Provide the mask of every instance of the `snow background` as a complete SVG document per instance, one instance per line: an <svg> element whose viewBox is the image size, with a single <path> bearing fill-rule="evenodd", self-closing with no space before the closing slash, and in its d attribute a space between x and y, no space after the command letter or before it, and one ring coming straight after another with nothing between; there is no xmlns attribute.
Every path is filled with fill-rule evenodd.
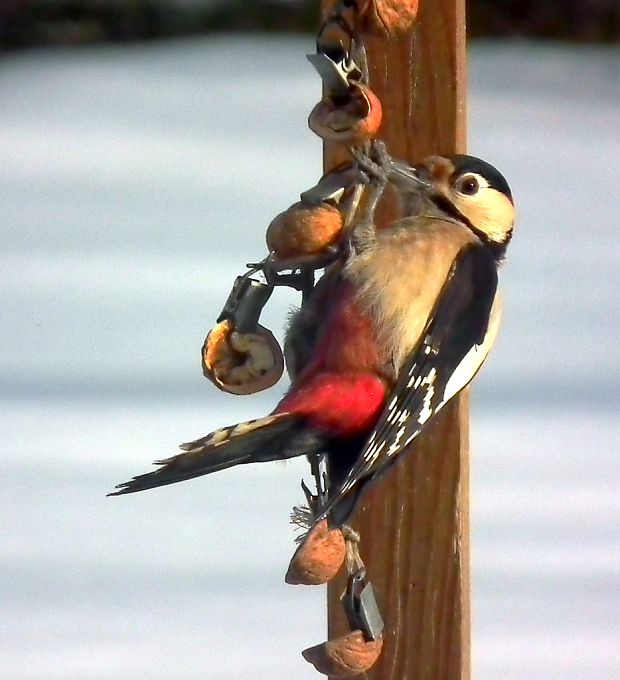
<svg viewBox="0 0 620 680"><path fill-rule="evenodd" d="M270 219L315 182L320 164L320 143L304 126L319 91L318 80L302 55L313 50L311 39L218 37L137 45L28 51L5 56L0 71L0 225L2 244L0 303L0 415L3 493L0 533L0 676L3 680L250 679L319 677L299 652L324 639L325 590L287 587L282 580L293 548L288 512L300 499L299 479L306 471L304 462L253 467L121 499L104 498L113 485L149 468L151 461L174 452L176 444L225 424L265 413L283 392L284 383L253 399L229 397L212 390L200 373L199 349L241 265L264 254L263 232ZM472 425L473 479L474 676L481 680L611 680L620 677L620 516L618 303L620 245L617 219L620 176L620 57L619 49L480 43L471 48L470 150L497 165L510 180L520 217L503 276L505 320L499 344L473 392ZM266 310L265 324L279 331L296 294L278 290Z"/></svg>

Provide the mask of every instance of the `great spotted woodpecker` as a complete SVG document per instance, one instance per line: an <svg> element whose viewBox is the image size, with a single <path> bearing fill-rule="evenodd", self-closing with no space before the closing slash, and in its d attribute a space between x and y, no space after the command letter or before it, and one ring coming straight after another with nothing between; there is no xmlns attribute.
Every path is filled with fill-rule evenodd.
<svg viewBox="0 0 620 680"><path fill-rule="evenodd" d="M156 463L161 467L118 486L113 495L127 494L207 474L241 464L285 459L306 454L326 453L330 467L331 488L315 519L327 517L332 526L341 526L350 515L362 489L395 463L433 416L475 376L494 342L499 322L498 270L512 235L515 213L510 189L504 177L491 165L470 155L432 156L415 166L392 162L388 174L401 193L407 216L380 230L367 220L353 227L348 255L341 266L332 266L291 323L284 349L292 379L291 388L269 416L217 430L203 438L180 446L185 452Z"/></svg>

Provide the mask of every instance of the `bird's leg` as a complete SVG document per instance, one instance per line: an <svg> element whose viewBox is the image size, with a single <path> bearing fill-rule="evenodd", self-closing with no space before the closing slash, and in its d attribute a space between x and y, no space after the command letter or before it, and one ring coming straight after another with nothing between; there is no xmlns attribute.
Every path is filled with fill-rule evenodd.
<svg viewBox="0 0 620 680"><path fill-rule="evenodd" d="M350 243L354 253L360 253L371 245L375 240L375 214L380 200L388 183L391 170L392 159L387 152L384 142L376 141L371 144L369 155L356 149L351 149L352 154L356 160L359 169L369 188L369 194L359 219L352 228Z"/></svg>
<svg viewBox="0 0 620 680"><path fill-rule="evenodd" d="M301 482L301 487L305 497L308 508L313 519L316 513L317 503L317 496L311 492L310 488L306 484L303 478ZM310 524L312 525L312 521Z"/></svg>
<svg viewBox="0 0 620 680"><path fill-rule="evenodd" d="M316 494L312 493L310 489L302 479L301 484L302 490L305 496L312 518L312 523L314 523L316 517L319 515L327 496L327 482L325 454L310 454L308 457L310 463L311 473L314 479L316 487Z"/></svg>
<svg viewBox="0 0 620 680"><path fill-rule="evenodd" d="M317 493L316 494L316 507L317 513L323 506L327 497L327 486L326 463L325 454L321 453L319 454L315 454L310 457L311 472L315 480Z"/></svg>

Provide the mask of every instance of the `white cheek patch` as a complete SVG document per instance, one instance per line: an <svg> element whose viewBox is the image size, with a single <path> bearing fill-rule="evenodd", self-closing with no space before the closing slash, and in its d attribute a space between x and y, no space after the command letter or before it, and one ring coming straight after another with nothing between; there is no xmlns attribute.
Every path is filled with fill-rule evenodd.
<svg viewBox="0 0 620 680"><path fill-rule="evenodd" d="M482 197L479 193L473 196L459 195L455 198L454 202L458 210L468 218L475 228L483 232L492 241L499 243L505 243L512 231L515 219L515 211L514 206L504 194L490 187L486 187Z"/></svg>

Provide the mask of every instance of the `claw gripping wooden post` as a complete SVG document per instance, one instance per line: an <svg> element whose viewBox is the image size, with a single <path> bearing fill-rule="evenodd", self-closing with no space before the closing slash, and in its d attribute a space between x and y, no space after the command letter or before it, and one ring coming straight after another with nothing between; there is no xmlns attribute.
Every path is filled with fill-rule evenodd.
<svg viewBox="0 0 620 680"><path fill-rule="evenodd" d="M365 676L369 680L467 680L470 676L468 429L467 394L462 394L434 420L409 453L366 494L352 524L362 537L361 550L386 624L382 655ZM433 153L465 152L465 0L421 0L414 29L402 38L366 37L371 89L379 96L383 109L383 124L378 136L386 142L390 155L413 162ZM339 600L345 586L346 574L342 574L329 585L329 640L349 632ZM326 142L324 158L326 171L343 159L342 148ZM380 211L379 223L390 220L388 208Z"/></svg>

